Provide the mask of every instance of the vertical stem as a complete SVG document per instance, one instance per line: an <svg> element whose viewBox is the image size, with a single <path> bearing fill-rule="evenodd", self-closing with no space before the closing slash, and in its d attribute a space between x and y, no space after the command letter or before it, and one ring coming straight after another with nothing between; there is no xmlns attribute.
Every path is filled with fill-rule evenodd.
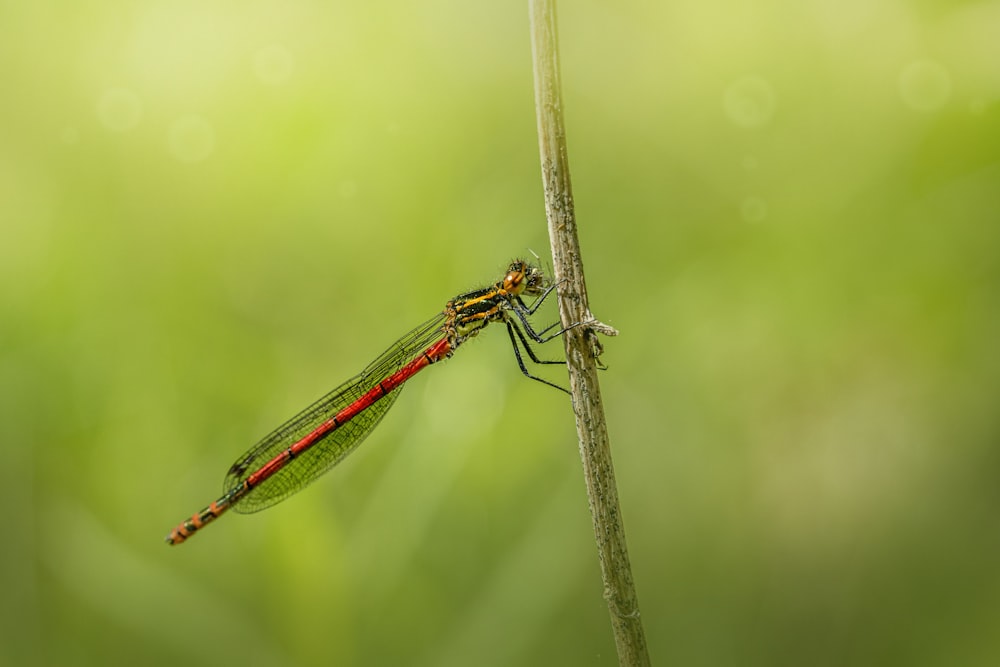
<svg viewBox="0 0 1000 667"><path fill-rule="evenodd" d="M588 326L573 328L565 334L566 355L582 461L604 585L604 596L608 604L620 665L644 666L650 663L628 556L597 372L596 356L601 349L595 333L617 334L613 329L594 320L589 309L576 225L563 118L559 69L555 0L529 0L537 119L545 205L554 263L554 277L558 284L560 316L563 326L588 321Z"/></svg>

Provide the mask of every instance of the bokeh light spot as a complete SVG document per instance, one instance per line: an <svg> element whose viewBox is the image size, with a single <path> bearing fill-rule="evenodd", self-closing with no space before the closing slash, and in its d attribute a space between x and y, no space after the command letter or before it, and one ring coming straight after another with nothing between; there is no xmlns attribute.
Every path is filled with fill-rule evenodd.
<svg viewBox="0 0 1000 667"><path fill-rule="evenodd" d="M745 222L759 222L764 220L768 214L768 209L766 201L758 197L746 197L741 204L741 215Z"/></svg>
<svg viewBox="0 0 1000 667"><path fill-rule="evenodd" d="M931 60L918 60L907 65L902 71L898 79L899 92L905 105L915 111L926 112L936 111L945 105L951 96L951 77L947 69L938 62Z"/></svg>
<svg viewBox="0 0 1000 667"><path fill-rule="evenodd" d="M171 155L181 162L191 163L205 160L215 151L215 130L208 121L197 115L186 115L178 118L170 125L168 136L168 148Z"/></svg>
<svg viewBox="0 0 1000 667"><path fill-rule="evenodd" d="M724 107L727 117L736 125L747 128L759 127L768 123L774 115L776 108L776 98L773 88L769 82L758 76L748 76L735 81L727 87L724 96Z"/></svg>
<svg viewBox="0 0 1000 667"><path fill-rule="evenodd" d="M294 58L290 51L281 45L275 44L260 49L255 55L253 68L258 79L262 82L269 85L278 85L286 82L292 75L295 65Z"/></svg>
<svg viewBox="0 0 1000 667"><path fill-rule="evenodd" d="M339 193L342 198L347 199L353 198L357 193L357 183L353 180L344 180L339 183L338 188Z"/></svg>
<svg viewBox="0 0 1000 667"><path fill-rule="evenodd" d="M107 89L98 101L96 111L101 124L107 129L117 132L123 132L133 129L140 121L142 114L142 104L138 96L129 90L121 88Z"/></svg>

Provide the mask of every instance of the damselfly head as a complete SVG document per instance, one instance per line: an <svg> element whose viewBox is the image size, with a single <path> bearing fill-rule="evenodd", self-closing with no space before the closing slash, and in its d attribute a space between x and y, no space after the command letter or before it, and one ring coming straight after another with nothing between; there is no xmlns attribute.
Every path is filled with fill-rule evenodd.
<svg viewBox="0 0 1000 667"><path fill-rule="evenodd" d="M546 283L544 275L541 269L523 260L516 260L510 265L502 283L503 289L516 296L523 294L533 296L541 294Z"/></svg>

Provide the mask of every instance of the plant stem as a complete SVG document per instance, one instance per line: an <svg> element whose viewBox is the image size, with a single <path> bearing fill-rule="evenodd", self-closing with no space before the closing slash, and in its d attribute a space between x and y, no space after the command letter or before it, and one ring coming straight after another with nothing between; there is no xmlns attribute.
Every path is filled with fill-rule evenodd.
<svg viewBox="0 0 1000 667"><path fill-rule="evenodd" d="M560 317L564 327L584 321L587 325L570 329L564 336L573 404L590 509L592 516L604 586L604 596L608 604L620 665L645 666L650 663L629 561L597 372L597 356L602 348L595 334L617 335L616 330L595 320L589 309L576 225L562 110L555 0L529 0L537 120L545 204L554 264L554 277L558 284Z"/></svg>

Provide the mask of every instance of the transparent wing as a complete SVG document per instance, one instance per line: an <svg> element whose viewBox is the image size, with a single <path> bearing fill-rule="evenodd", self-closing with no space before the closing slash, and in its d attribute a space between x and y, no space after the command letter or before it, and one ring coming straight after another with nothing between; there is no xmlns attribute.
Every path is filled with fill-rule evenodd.
<svg viewBox="0 0 1000 667"><path fill-rule="evenodd" d="M441 330L446 315L441 313L403 336L363 370L277 428L237 460L231 467L224 481L224 492L243 484L246 479L265 464L314 431L317 427L360 398L379 382L396 371L444 335ZM242 513L253 513L274 505L304 488L339 462L359 445L379 422L398 397L401 385L349 421L326 435L311 447L290 461L280 470L251 490L233 505L233 510Z"/></svg>

